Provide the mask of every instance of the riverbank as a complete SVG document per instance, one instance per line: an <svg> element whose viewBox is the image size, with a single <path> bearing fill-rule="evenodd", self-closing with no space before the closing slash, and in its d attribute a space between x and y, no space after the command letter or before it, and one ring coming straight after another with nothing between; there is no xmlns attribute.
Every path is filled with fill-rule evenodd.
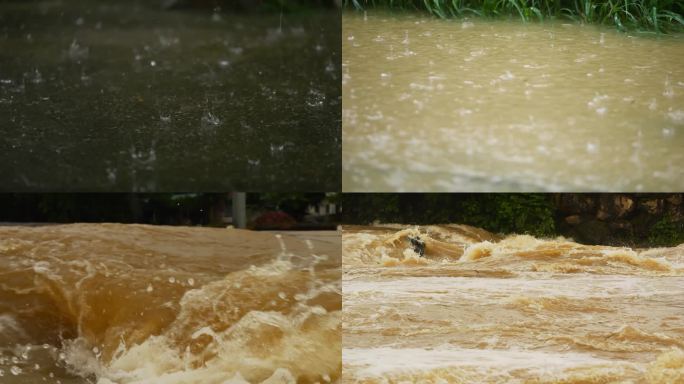
<svg viewBox="0 0 684 384"><path fill-rule="evenodd" d="M456 1L438 0L430 1L408 0L395 1L385 0L378 1L360 0L344 0L345 8L361 11L369 9L383 8L410 12L419 11L441 18L459 18L473 16L492 18L517 18L523 22L534 21L555 20L610 25L621 31L633 30L633 31L658 33L667 32L680 32L684 29L683 6L681 2L670 0L663 1L645 0L632 0L614 3L605 1L587 0L581 2L566 0L517 0L493 2L478 0L460 0Z"/></svg>

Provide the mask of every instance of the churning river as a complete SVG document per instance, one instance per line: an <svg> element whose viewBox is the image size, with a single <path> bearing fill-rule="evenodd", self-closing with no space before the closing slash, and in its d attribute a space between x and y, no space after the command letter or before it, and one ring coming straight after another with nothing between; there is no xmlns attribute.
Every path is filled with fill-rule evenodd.
<svg viewBox="0 0 684 384"><path fill-rule="evenodd" d="M674 248L636 249L581 245L562 238L546 240L523 235L502 238L479 229L460 225L416 227L390 225L370 227L345 227L343 234L343 383L562 383L566 384L631 383L670 384L684 380L684 246ZM418 256L409 244L408 237L419 236L425 243L425 256Z"/></svg>
<svg viewBox="0 0 684 384"><path fill-rule="evenodd" d="M330 383L339 380L341 372L341 324L340 235L335 232L313 232L292 235L221 229L108 224L75 224L37 227L0 227L0 382L10 384L47 382L51 383L148 384Z"/></svg>

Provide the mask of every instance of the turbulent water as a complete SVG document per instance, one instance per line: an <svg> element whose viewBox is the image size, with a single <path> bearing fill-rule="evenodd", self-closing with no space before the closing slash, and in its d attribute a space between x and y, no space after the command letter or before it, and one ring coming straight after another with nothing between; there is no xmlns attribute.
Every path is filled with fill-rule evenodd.
<svg viewBox="0 0 684 384"><path fill-rule="evenodd" d="M479 229L459 225L414 227L392 225L369 227L345 227L343 241L343 383L561 383L565 384L632 383L668 384L684 382L684 245L674 248L636 249L581 245L564 238L544 240L528 236L499 237ZM425 257L420 257L409 244L408 236L419 236L425 243Z"/></svg>
<svg viewBox="0 0 684 384"><path fill-rule="evenodd" d="M260 190L339 190L341 149L340 94L340 10L313 9L295 13L243 13L161 8L161 4L187 3L191 1L160 0L84 1L80 0L0 1L0 128L4 134L0 146L0 191L79 191ZM207 4L211 1L192 1Z"/></svg>
<svg viewBox="0 0 684 384"><path fill-rule="evenodd" d="M579 190L668 191L684 189L684 151L684 40L684 36L633 36L610 29L575 24L492 21L448 21L412 16L393 16L380 13L347 13L343 15L342 47L343 51L343 190L348 191L446 191Z"/></svg>
<svg viewBox="0 0 684 384"><path fill-rule="evenodd" d="M341 373L341 302L339 233L327 232L281 235L238 230L107 224L75 224L37 227L0 227L0 382L9 384L43 382L116 384L135 383L210 383L230 384L253 383L325 383L338 381Z"/></svg>

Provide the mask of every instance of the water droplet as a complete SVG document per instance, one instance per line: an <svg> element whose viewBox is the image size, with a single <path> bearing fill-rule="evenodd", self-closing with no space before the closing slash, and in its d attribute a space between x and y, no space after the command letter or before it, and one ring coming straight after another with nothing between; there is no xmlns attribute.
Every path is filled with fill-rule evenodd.
<svg viewBox="0 0 684 384"><path fill-rule="evenodd" d="M202 117L201 120L202 124L204 127L211 126L217 126L221 124L221 121L218 116L215 115L211 112L207 111Z"/></svg>

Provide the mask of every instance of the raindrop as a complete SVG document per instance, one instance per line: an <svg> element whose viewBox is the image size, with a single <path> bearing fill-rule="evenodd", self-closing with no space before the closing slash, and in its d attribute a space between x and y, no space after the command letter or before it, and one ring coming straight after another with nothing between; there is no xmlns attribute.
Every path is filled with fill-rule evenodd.
<svg viewBox="0 0 684 384"><path fill-rule="evenodd" d="M308 106L313 107L319 107L323 106L326 97L324 93L320 91L314 89L310 89L308 95L307 101L306 102Z"/></svg>
<svg viewBox="0 0 684 384"><path fill-rule="evenodd" d="M211 126L217 126L221 124L221 121L218 116L215 115L209 111L208 111L202 116L201 121L204 127Z"/></svg>
<svg viewBox="0 0 684 384"><path fill-rule="evenodd" d="M599 144L594 142L588 142L586 146L586 151L589 153L594 154L598 152L599 150Z"/></svg>

